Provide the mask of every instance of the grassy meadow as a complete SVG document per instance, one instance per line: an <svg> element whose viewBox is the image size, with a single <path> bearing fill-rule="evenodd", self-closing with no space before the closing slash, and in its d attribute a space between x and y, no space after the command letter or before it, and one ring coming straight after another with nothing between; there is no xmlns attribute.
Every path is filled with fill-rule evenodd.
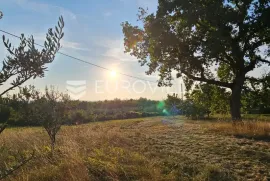
<svg viewBox="0 0 270 181"><path fill-rule="evenodd" d="M266 181L270 179L270 127L269 122L250 122L237 125L227 122L188 121L181 117L174 118L154 117L91 123L77 126L63 126L57 136L56 149L52 157L50 148L48 134L40 127L28 128L14 128L6 129L0 136L0 168L10 168L22 157L28 157L34 152L34 157L27 163L20 168L14 171L12 175L3 179L13 181L32 181L37 180L42 181L55 180L59 181L96 180L190 180L199 181L251 180Z"/></svg>

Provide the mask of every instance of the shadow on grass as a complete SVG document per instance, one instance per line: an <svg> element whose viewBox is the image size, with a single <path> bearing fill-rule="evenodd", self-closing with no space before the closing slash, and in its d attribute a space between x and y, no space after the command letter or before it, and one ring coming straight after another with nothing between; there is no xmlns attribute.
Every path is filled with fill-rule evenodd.
<svg viewBox="0 0 270 181"><path fill-rule="evenodd" d="M234 137L241 139L249 139L253 140L258 141L270 142L270 137L264 136L253 136L247 135L235 134Z"/></svg>
<svg viewBox="0 0 270 181"><path fill-rule="evenodd" d="M266 121L253 121L233 122L235 123L230 122L226 122L222 121L223 122L209 123L205 124L205 125L207 129L212 131L229 135L233 136L237 138L241 138L252 139L252 140L270 142L270 123Z"/></svg>

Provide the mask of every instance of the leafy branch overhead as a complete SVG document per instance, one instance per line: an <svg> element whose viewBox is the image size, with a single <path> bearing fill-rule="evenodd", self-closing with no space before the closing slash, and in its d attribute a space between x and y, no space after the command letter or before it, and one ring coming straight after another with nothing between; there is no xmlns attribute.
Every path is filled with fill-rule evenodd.
<svg viewBox="0 0 270 181"><path fill-rule="evenodd" d="M233 82L224 82L220 80L213 79L209 68L215 64L224 64L228 65L235 76L241 73L246 73L263 63L270 64L270 61L265 58L269 56L269 52L261 52L258 47L270 45L270 24L267 18L270 15L269 2L264 0L256 1L239 1L231 0L227 3L224 1L195 1L191 0L185 1L173 1L161 0L156 15L152 14L148 15L144 10L140 9L139 19L143 21L144 27L133 26L127 22L122 23L125 39L125 45L126 51L139 58L144 66L146 63L149 67L149 74L159 69L161 75L161 82L164 84L169 83L165 80L171 80L171 69L174 69L180 73L179 76L184 75L192 79L211 83L226 87L231 87Z"/></svg>
<svg viewBox="0 0 270 181"><path fill-rule="evenodd" d="M54 59L56 54L60 48L60 40L63 38L64 34L63 30L64 26L64 21L62 15L58 22L58 26L56 26L54 30L50 29L46 35L46 39L44 43L44 47L42 50L38 50L35 45L35 41L32 35L28 38L26 38L23 33L20 38L20 44L18 48L14 48L8 39L7 40L3 34L3 42L9 53L9 54L3 62L2 70L0 72L0 85L2 85L6 82L12 77L16 78L11 84L11 86L0 94L0 96L4 95L4 94L13 89L21 85L28 80L32 78L34 79L37 77L44 77L44 74L47 68L46 64L52 63Z"/></svg>

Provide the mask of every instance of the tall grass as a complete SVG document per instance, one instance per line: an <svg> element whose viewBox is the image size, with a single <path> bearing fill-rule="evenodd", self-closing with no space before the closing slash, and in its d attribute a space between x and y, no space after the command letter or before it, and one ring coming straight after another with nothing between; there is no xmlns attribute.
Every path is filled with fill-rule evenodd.
<svg viewBox="0 0 270 181"><path fill-rule="evenodd" d="M269 159L264 147L260 147L260 154L251 154L247 157L233 141L235 138L217 134L206 134L201 130L201 125L205 125L205 122L198 124L183 122L182 118L177 119L174 124L165 124L161 121L168 118L157 117L153 118L144 118L129 120L120 120L104 122L98 122L84 125L72 126L63 126L60 131L58 137L54 157L51 157L50 143L47 133L41 128L9 128L2 133L0 139L0 170L10 166L19 159L20 154L29 155L35 149L35 158L5 179L11 181L33 181L37 180L42 181L56 180L67 181L110 180L114 181L119 180L191 180L195 181L236 180L245 180L245 175L240 175L248 169L244 165L248 165L251 173L250 178L254 179L258 176L259 180L267 176L267 171L270 167L267 160ZM259 133L265 135L269 130L264 122L250 123L245 123L242 125L234 125L224 122L219 122L215 123L206 123L207 126L215 131L233 134L238 133L247 134L253 130L252 135ZM249 152L258 147L255 145L243 151Z"/></svg>
<svg viewBox="0 0 270 181"><path fill-rule="evenodd" d="M45 131L41 128L14 128L5 130L1 135L0 140L0 170L11 168L13 164L18 161L21 154L30 154L35 149L35 158L6 179L11 181L20 180L24 181L33 180L45 181L52 180L59 180L63 181L78 180L156 180L160 173L157 168L154 168L149 159L145 157L142 153L134 151L129 148L131 144L127 133L121 133L121 126L128 125L133 125L132 119L129 123L115 121L103 123L93 123L88 125L72 126L65 126L60 130L59 137L56 144L55 155L51 158L51 149L49 145L49 139Z"/></svg>
<svg viewBox="0 0 270 181"><path fill-rule="evenodd" d="M223 122L211 123L208 128L214 131L228 134L240 137L244 137L248 138L264 140L269 140L270 142L270 122L256 121L245 121L241 122L233 122L235 123L229 122Z"/></svg>

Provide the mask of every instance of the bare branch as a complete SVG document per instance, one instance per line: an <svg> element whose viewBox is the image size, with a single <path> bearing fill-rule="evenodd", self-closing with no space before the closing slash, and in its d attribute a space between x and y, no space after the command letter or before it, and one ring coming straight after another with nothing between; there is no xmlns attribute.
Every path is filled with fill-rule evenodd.
<svg viewBox="0 0 270 181"><path fill-rule="evenodd" d="M256 56L256 59L250 62L249 65L248 65L244 68L244 72L246 73L254 69L257 63L260 62L266 63L269 64L270 67L270 61L262 58L261 56Z"/></svg>
<svg viewBox="0 0 270 181"><path fill-rule="evenodd" d="M269 64L270 67L270 61L265 59L260 59L259 62L261 62Z"/></svg>
<svg viewBox="0 0 270 181"><path fill-rule="evenodd" d="M0 180L5 178L7 177L20 168L26 164L34 158L35 153L33 150L33 152L29 158L26 158L24 159L19 163L11 168L0 174Z"/></svg>

